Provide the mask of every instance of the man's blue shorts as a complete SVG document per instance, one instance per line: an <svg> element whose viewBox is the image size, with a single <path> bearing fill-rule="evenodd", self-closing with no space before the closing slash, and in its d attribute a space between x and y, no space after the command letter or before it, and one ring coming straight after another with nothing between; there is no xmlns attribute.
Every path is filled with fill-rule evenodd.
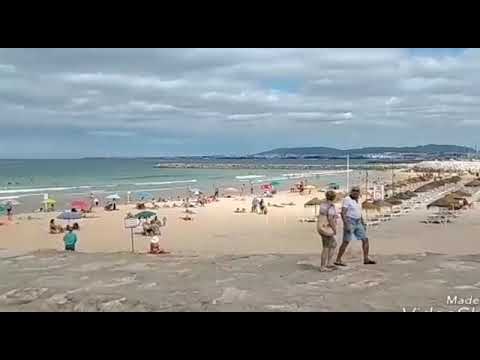
<svg viewBox="0 0 480 360"><path fill-rule="evenodd" d="M347 218L347 221L350 225L350 230L346 230L344 226L343 237L343 241L348 242L352 240L353 236L358 240L366 240L367 238L366 231L361 221L361 219L357 219Z"/></svg>

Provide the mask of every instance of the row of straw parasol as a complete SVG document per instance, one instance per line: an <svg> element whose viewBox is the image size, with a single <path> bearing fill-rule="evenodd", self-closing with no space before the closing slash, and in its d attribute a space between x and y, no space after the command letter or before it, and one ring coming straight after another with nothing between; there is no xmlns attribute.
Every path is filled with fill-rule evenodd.
<svg viewBox="0 0 480 360"><path fill-rule="evenodd" d="M427 204L427 209L434 207L443 208L447 208L451 210L458 210L464 207L468 203L467 198L471 197L471 194L467 192L459 190L448 194L441 198L436 200L428 205Z"/></svg>
<svg viewBox="0 0 480 360"><path fill-rule="evenodd" d="M455 183L453 184L455 184L461 181L461 177L459 176L454 176L449 178L433 181L422 186L416 189L415 192L418 193L426 192L434 190L447 184Z"/></svg>
<svg viewBox="0 0 480 360"><path fill-rule="evenodd" d="M430 174L426 174L428 175L421 175L409 178L395 182L392 184L386 184L385 187L386 190L389 190L393 188L400 188L431 180L433 176Z"/></svg>

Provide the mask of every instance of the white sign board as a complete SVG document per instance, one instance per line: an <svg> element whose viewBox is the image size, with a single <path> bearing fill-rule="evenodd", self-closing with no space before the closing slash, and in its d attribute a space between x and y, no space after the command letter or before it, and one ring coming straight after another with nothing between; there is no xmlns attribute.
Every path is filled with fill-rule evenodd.
<svg viewBox="0 0 480 360"><path fill-rule="evenodd" d="M139 220L136 218L128 218L123 220L125 221L124 222L125 228L136 228L139 224Z"/></svg>
<svg viewBox="0 0 480 360"><path fill-rule="evenodd" d="M376 200L384 200L385 193L383 185L376 185L374 186L373 199Z"/></svg>

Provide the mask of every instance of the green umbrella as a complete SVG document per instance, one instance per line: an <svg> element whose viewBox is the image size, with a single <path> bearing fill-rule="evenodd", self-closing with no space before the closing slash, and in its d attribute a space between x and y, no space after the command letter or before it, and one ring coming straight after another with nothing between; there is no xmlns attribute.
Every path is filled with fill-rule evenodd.
<svg viewBox="0 0 480 360"><path fill-rule="evenodd" d="M143 211L135 215L135 218L142 219L147 219L153 217L157 215L155 212L149 211Z"/></svg>
<svg viewBox="0 0 480 360"><path fill-rule="evenodd" d="M271 184L273 186L279 186L280 184L280 182L278 181L272 181Z"/></svg>
<svg viewBox="0 0 480 360"><path fill-rule="evenodd" d="M7 212L5 207L1 205L0 206L0 215L2 215L6 213Z"/></svg>

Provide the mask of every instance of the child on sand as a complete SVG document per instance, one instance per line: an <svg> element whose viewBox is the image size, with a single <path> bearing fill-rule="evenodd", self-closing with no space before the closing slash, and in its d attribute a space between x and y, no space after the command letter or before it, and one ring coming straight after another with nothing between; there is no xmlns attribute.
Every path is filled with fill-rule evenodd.
<svg viewBox="0 0 480 360"><path fill-rule="evenodd" d="M73 228L68 225L67 225L66 229L67 231L63 239L65 244L65 250L68 251L75 251L75 247L78 240L77 235L73 232Z"/></svg>

